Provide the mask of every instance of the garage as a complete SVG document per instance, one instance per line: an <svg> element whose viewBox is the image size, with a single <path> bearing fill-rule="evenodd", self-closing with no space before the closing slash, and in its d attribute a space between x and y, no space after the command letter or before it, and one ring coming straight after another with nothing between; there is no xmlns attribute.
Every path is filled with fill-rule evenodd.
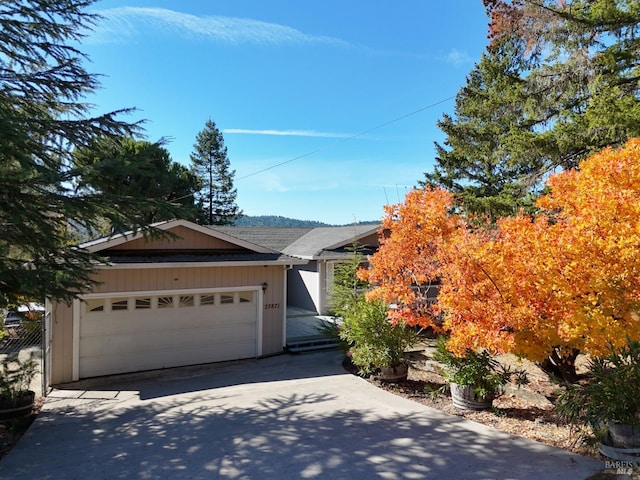
<svg viewBox="0 0 640 480"><path fill-rule="evenodd" d="M260 355L261 321L258 305L261 294L260 287L242 287L230 289L189 290L88 295L75 303L78 337L75 369L79 378L84 378L112 374L256 357Z"/></svg>
<svg viewBox="0 0 640 480"><path fill-rule="evenodd" d="M77 298L71 302L48 300L50 327L44 335L49 357L46 383L58 385L90 377L266 356L282 353L286 343L286 281L288 269L307 262L228 233L182 220L172 220L153 226L164 234L145 235L141 232L128 232L101 238L79 245L83 249L100 257L103 261L97 262L92 284Z"/></svg>

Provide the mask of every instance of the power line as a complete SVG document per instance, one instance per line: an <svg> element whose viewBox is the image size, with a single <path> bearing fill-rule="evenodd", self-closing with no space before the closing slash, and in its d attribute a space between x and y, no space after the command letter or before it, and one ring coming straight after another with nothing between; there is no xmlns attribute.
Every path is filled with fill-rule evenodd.
<svg viewBox="0 0 640 480"><path fill-rule="evenodd" d="M411 112L405 114L366 130L327 144L314 150L287 160L236 179L236 181L242 180L247 178L295 161L328 149L336 145L361 136L414 115L446 102L455 98L455 96L451 96ZM191 196L191 194L170 200L174 202Z"/></svg>
<svg viewBox="0 0 640 480"><path fill-rule="evenodd" d="M355 134L327 144L309 152L299 155L290 159L251 173L237 179L237 181L248 178L292 162L315 154L328 149L336 145L356 138L371 132L427 110L446 102L455 98L455 96L451 96L444 99L406 114L402 115L391 120Z"/></svg>

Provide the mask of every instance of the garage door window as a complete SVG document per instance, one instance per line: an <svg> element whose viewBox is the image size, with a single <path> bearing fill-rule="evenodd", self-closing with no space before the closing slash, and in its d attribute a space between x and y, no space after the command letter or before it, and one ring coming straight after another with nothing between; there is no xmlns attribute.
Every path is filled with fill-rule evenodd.
<svg viewBox="0 0 640 480"><path fill-rule="evenodd" d="M200 306L233 305L255 303L256 299L256 291L245 291L206 293L195 295L179 295L151 296L151 295L128 297L119 297L108 299L101 298L85 299L85 310L87 313L92 312L125 311L150 310L172 308L186 308Z"/></svg>
<svg viewBox="0 0 640 480"><path fill-rule="evenodd" d="M194 306L194 296L190 295L191 296L181 296L179 302L179 307L190 307Z"/></svg>
<svg viewBox="0 0 640 480"><path fill-rule="evenodd" d="M135 308L138 309L150 309L151 307L151 299L150 297L146 297L144 298L136 298L135 303Z"/></svg>
<svg viewBox="0 0 640 480"><path fill-rule="evenodd" d="M211 294L206 294L208 295L201 295L200 298L200 304L201 306L210 305L214 305L215 303L215 295Z"/></svg>
<svg viewBox="0 0 640 480"><path fill-rule="evenodd" d="M161 296L163 297L158 297L158 308L172 308L173 306L173 297L169 296Z"/></svg>
<svg viewBox="0 0 640 480"><path fill-rule="evenodd" d="M90 300L86 300L86 310L90 312L100 312L104 311L105 304L105 300L103 299L88 299Z"/></svg>
<svg viewBox="0 0 640 480"><path fill-rule="evenodd" d="M111 310L114 311L118 311L127 310L128 308L128 299L124 298L125 299L119 298L113 298L111 304Z"/></svg>
<svg viewBox="0 0 640 480"><path fill-rule="evenodd" d="M221 294L220 297L220 303L223 304L233 304L233 294Z"/></svg>
<svg viewBox="0 0 640 480"><path fill-rule="evenodd" d="M240 292L239 295L239 302L242 303L249 303L253 302L253 292L249 291L247 292Z"/></svg>

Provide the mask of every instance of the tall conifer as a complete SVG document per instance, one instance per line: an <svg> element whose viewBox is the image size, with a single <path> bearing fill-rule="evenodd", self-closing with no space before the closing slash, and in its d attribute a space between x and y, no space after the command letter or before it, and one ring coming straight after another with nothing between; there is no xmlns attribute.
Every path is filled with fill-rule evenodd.
<svg viewBox="0 0 640 480"><path fill-rule="evenodd" d="M96 76L84 70L85 56L76 46L98 17L85 11L94 0L5 0L0 3L0 304L10 303L24 297L43 300L46 294L56 300L69 300L92 285L92 273L101 259L85 251L69 246L74 240L69 224L89 232L99 229L106 218L115 229L126 228L149 231L142 214L153 204L164 214L171 215L172 208L168 203L143 198L136 198L76 188L87 169L74 160L75 149L91 147L97 139L117 139L139 133L140 125L119 120L120 115L132 111L125 109L96 116L92 115L92 106L81 100L99 86Z"/></svg>
<svg viewBox="0 0 640 480"><path fill-rule="evenodd" d="M242 213L236 203L237 191L232 181L235 175L235 170L230 170L230 163L222 134L217 127L214 121L208 119L203 130L198 133L191 158L193 169L201 180L202 186L198 199L200 206L200 223L207 225L232 225Z"/></svg>

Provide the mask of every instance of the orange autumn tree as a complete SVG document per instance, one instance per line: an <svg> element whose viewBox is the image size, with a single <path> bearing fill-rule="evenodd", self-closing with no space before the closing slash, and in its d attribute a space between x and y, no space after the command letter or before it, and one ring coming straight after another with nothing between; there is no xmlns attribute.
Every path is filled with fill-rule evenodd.
<svg viewBox="0 0 640 480"><path fill-rule="evenodd" d="M382 221L380 232L380 248L370 259L370 269L358 271L359 277L376 286L367 293L368 300L381 299L395 306L388 312L392 322L403 321L410 326L437 327L436 314L430 307L427 296L429 286L438 282L441 267L439 261L440 247L464 225L460 218L451 212L454 203L452 195L443 189L427 189L408 192L403 203L385 207L386 214Z"/></svg>
<svg viewBox="0 0 640 480"><path fill-rule="evenodd" d="M431 326L439 312L444 316L443 328L450 333L449 349L461 355L468 348L485 348L497 353L512 352L537 362L546 370L569 380L575 379L574 358L580 350L597 356L606 353L608 345L621 346L627 338L640 339L640 140L632 139L621 149L607 149L582 162L577 169L553 175L548 182L550 192L536 202L540 212L535 218L523 215L501 219L494 225L478 227L479 221L452 213L451 195L441 190L417 190L408 194L405 203L389 207L383 224L389 234L382 239L380 249L371 259L372 269L361 274L375 286L368 295L399 304L391 313L393 319L400 316L410 323ZM424 307L414 292L417 286L437 279L442 282L436 311Z"/></svg>

